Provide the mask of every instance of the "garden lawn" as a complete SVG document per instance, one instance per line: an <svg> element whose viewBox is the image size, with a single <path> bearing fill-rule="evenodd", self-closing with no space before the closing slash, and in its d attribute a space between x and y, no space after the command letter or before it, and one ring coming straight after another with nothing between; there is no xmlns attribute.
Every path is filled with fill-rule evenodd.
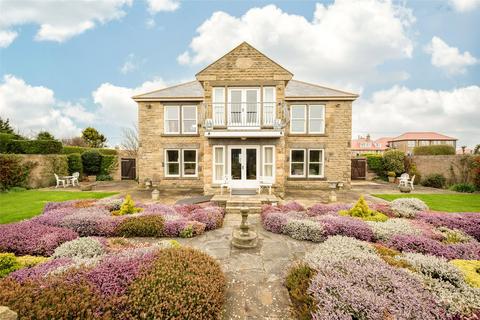
<svg viewBox="0 0 480 320"><path fill-rule="evenodd" d="M41 213L44 206L47 202L57 202L80 199L98 199L118 194L114 192L81 192L59 191L48 191L29 190L25 191L0 193L0 224L9 223L33 217Z"/></svg>
<svg viewBox="0 0 480 320"><path fill-rule="evenodd" d="M408 195L398 194L373 194L373 196L390 201L400 198L417 198L424 201L428 205L431 210L450 212L480 212L480 194L412 194Z"/></svg>

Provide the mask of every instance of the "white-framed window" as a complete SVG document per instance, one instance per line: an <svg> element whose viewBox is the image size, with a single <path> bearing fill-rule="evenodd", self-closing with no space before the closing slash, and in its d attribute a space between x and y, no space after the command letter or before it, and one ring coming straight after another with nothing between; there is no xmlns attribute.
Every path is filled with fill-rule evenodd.
<svg viewBox="0 0 480 320"><path fill-rule="evenodd" d="M440 141L438 140L436 140L432 142L434 146L435 145L439 145L440 143Z"/></svg>
<svg viewBox="0 0 480 320"><path fill-rule="evenodd" d="M309 105L309 125L308 132L310 133L321 134L325 133L325 105Z"/></svg>
<svg viewBox="0 0 480 320"><path fill-rule="evenodd" d="M187 177L195 177L198 175L197 172L198 163L197 150L195 149L182 149L182 176Z"/></svg>
<svg viewBox="0 0 480 320"><path fill-rule="evenodd" d="M421 140L423 141L419 141L419 145L422 146L427 146L431 143L427 140Z"/></svg>
<svg viewBox="0 0 480 320"><path fill-rule="evenodd" d="M214 125L224 125L225 115L225 88L223 87L214 87L212 90L212 95L213 119Z"/></svg>
<svg viewBox="0 0 480 320"><path fill-rule="evenodd" d="M323 177L324 175L324 150L322 149L309 149L308 152L308 177Z"/></svg>
<svg viewBox="0 0 480 320"><path fill-rule="evenodd" d="M306 155L306 150L304 149L291 149L290 152L290 176L293 177L305 177L305 171Z"/></svg>
<svg viewBox="0 0 480 320"><path fill-rule="evenodd" d="M262 155L263 153L262 162L263 160L262 169L262 175L265 177L269 178L274 179L275 175L275 147L273 146L263 146L263 150Z"/></svg>
<svg viewBox="0 0 480 320"><path fill-rule="evenodd" d="M164 133L169 134L179 134L180 132L180 106L165 106L164 109Z"/></svg>
<svg viewBox="0 0 480 320"><path fill-rule="evenodd" d="M165 152L165 176L168 177L179 177L180 175L180 150L174 149L166 149Z"/></svg>
<svg viewBox="0 0 480 320"><path fill-rule="evenodd" d="M196 134L197 132L197 107L194 105L190 106L182 106L182 133L187 134Z"/></svg>
<svg viewBox="0 0 480 320"><path fill-rule="evenodd" d="M407 143L408 147L415 147L415 141L413 140L409 140Z"/></svg>
<svg viewBox="0 0 480 320"><path fill-rule="evenodd" d="M291 106L290 123L290 132L293 133L306 133L306 105L293 105Z"/></svg>
<svg viewBox="0 0 480 320"><path fill-rule="evenodd" d="M226 175L225 156L225 147L223 146L214 146L213 149L213 182L215 183L219 183L223 182L224 176Z"/></svg>
<svg viewBox="0 0 480 320"><path fill-rule="evenodd" d="M274 121L276 117L276 88L272 86L273 87L263 87L263 124L268 126L273 125Z"/></svg>

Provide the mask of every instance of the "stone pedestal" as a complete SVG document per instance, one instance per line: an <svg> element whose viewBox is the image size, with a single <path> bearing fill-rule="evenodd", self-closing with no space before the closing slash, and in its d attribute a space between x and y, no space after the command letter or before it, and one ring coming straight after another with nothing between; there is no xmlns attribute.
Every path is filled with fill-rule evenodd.
<svg viewBox="0 0 480 320"><path fill-rule="evenodd" d="M258 240L258 236L256 232L251 230L250 229L247 221L248 217L248 208L242 207L240 210L242 218L241 226L233 231L232 245L235 247L244 249L253 248L257 247Z"/></svg>

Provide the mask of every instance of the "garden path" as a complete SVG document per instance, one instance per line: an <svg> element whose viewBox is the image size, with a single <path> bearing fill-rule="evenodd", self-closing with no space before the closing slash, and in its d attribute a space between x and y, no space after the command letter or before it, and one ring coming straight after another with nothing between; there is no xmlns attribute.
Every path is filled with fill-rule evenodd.
<svg viewBox="0 0 480 320"><path fill-rule="evenodd" d="M298 241L286 236L268 232L262 228L259 214L249 215L249 225L259 233L259 246L254 249L238 249L231 246L232 230L240 224L241 216L236 214L227 214L222 228L207 232L200 236L190 239L175 239L184 245L200 249L217 259L221 265L227 277L227 299L225 306L224 319L291 319L289 295L284 285L285 276L293 262L303 257L306 251L311 250L315 244L307 241Z"/></svg>

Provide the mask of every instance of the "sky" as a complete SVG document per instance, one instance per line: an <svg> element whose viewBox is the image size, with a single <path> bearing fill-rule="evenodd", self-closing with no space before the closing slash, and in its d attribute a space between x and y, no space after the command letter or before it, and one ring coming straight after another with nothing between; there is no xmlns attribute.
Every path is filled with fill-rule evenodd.
<svg viewBox="0 0 480 320"><path fill-rule="evenodd" d="M419 1L355 0L305 1L272 1L92 0L0 0L0 117L9 119L21 133L31 136L45 129L59 138L78 136L83 128L93 125L106 135L110 146L118 145L122 138L122 128L131 127L136 123L136 105L130 96L194 79L194 74L243 41L247 41L293 73L295 79L360 93L360 98L353 103L353 137L370 133L372 137L397 136L406 131L435 131L458 138L458 145L472 147L480 142L480 0L425 0Z"/></svg>

